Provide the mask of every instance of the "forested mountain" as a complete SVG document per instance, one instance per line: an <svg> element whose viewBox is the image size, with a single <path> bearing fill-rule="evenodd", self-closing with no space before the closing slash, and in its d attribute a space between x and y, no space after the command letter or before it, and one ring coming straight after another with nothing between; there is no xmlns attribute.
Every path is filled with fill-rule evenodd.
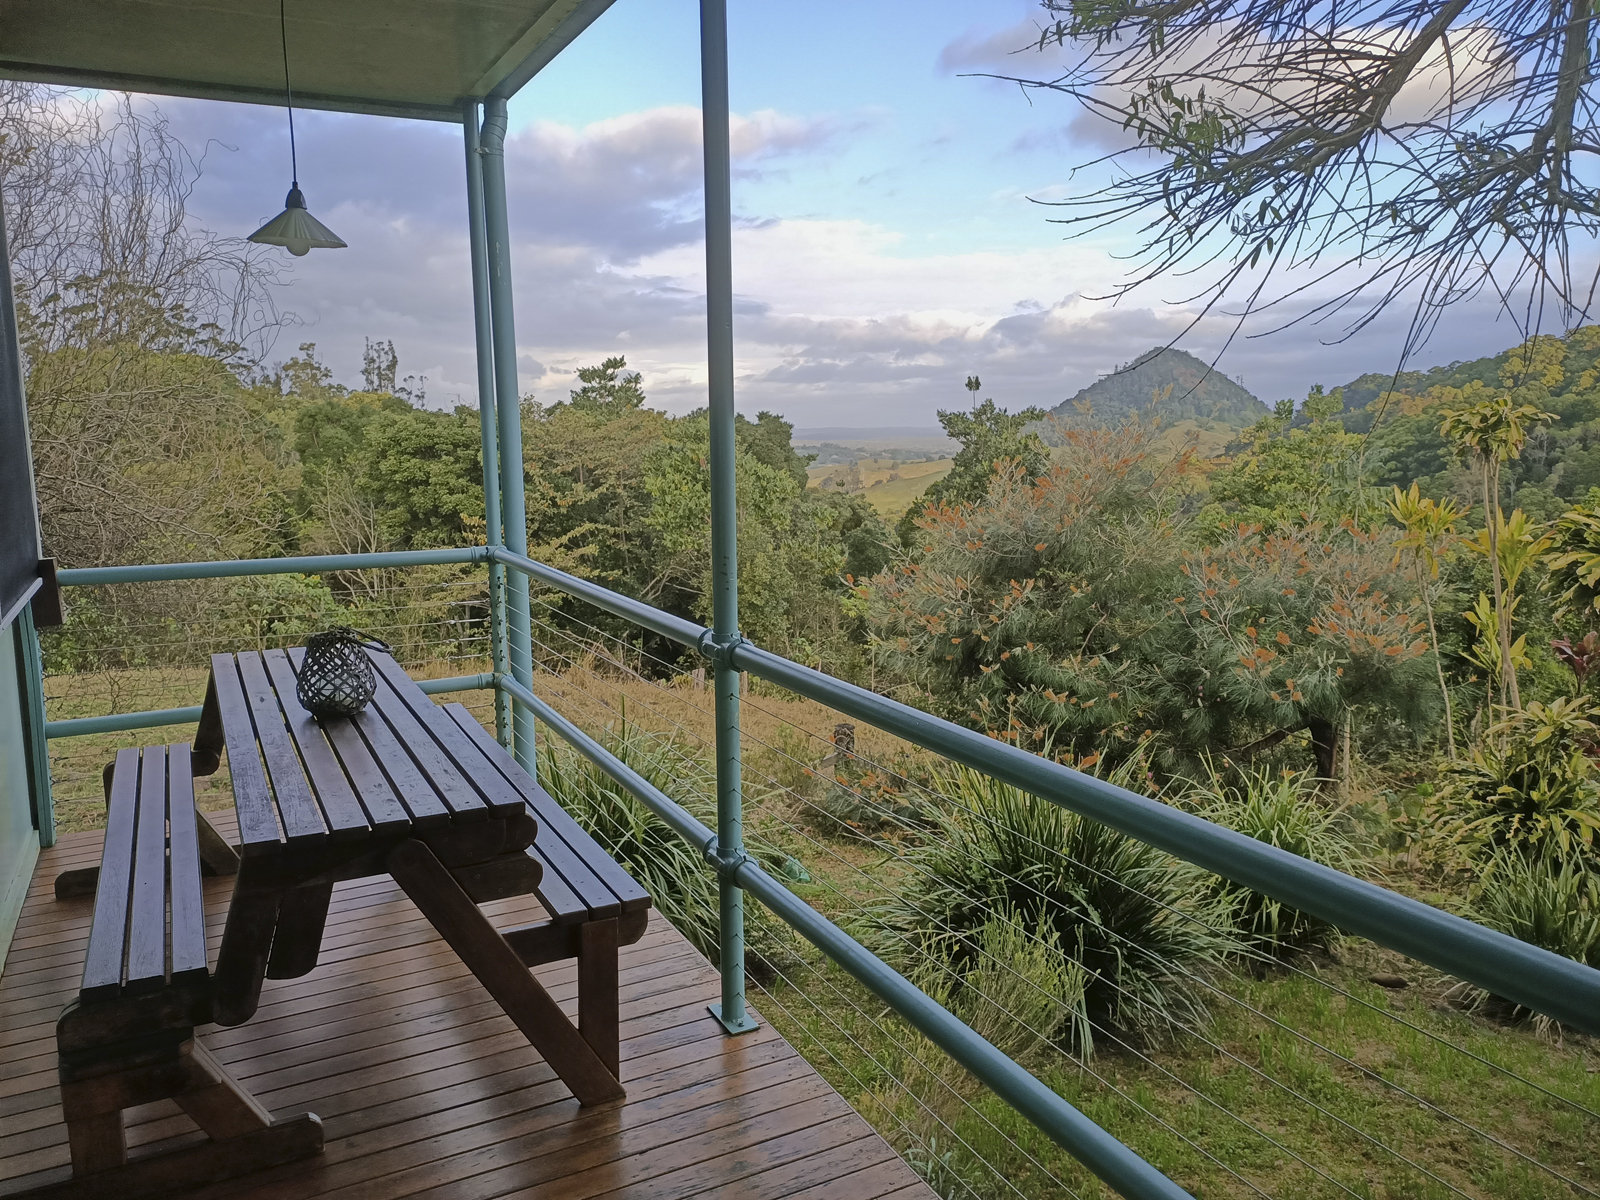
<svg viewBox="0 0 1600 1200"><path fill-rule="evenodd" d="M1242 386L1194 355L1178 349L1157 347L1103 377L1051 410L1051 416L1065 426L1078 428L1117 426L1135 414L1158 414L1167 423L1185 420L1215 421L1241 429L1267 415L1266 406Z"/></svg>

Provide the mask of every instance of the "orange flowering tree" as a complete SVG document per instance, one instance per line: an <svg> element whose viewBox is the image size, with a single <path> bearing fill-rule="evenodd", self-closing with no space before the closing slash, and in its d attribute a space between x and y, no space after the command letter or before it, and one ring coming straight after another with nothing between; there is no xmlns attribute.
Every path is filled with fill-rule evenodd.
<svg viewBox="0 0 1600 1200"><path fill-rule="evenodd" d="M929 509L919 521L918 556L860 586L882 665L896 672L919 701L941 714L1065 762L1089 766L1102 754L1120 760L1143 745L1165 770L1181 769L1206 752L1242 761L1301 731L1309 732L1319 775L1333 775L1335 731L1356 706L1425 727L1437 702L1432 654L1413 582L1393 565L1395 531L1311 527L1273 532L1240 525L1199 545L1183 512L1185 458L1157 455L1148 430L1135 425L1116 430L1068 431L1048 470L1034 479L1001 467L981 502Z"/></svg>

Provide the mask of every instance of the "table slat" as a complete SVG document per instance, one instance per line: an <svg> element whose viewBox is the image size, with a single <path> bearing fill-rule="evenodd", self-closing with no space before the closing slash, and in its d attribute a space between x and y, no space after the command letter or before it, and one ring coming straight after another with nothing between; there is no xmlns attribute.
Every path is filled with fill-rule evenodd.
<svg viewBox="0 0 1600 1200"><path fill-rule="evenodd" d="M166 881L167 753L165 745L144 747L139 775L138 802L125 986L132 993L162 986L166 968Z"/></svg>
<svg viewBox="0 0 1600 1200"><path fill-rule="evenodd" d="M369 709L376 711L391 728L396 737L429 781L432 789L446 804L455 818L488 818L489 812L483 799L465 779L437 742L404 703L385 679L379 677L377 690Z"/></svg>
<svg viewBox="0 0 1600 1200"><path fill-rule="evenodd" d="M263 655L265 669L283 712L290 736L300 752L311 787L321 805L331 836L337 838L363 837L370 833L367 817L323 728L301 704L298 697L296 676L283 650L274 648ZM342 725L344 721L336 719L329 725Z"/></svg>
<svg viewBox="0 0 1600 1200"><path fill-rule="evenodd" d="M326 839L328 830L289 736L279 704L258 652L240 652L237 657L244 694L255 722L256 735L276 799L286 838L292 845Z"/></svg>
<svg viewBox="0 0 1600 1200"><path fill-rule="evenodd" d="M212 657L212 677L227 750L228 762L243 852L247 856L281 844L277 815L256 742L254 725L239 676L237 664L232 654L217 654Z"/></svg>
<svg viewBox="0 0 1600 1200"><path fill-rule="evenodd" d="M414 763L379 714L370 706L349 721L345 728L353 731L366 748L375 768L380 770L413 825L422 830L449 821L450 811ZM300 669L304 656L304 648L291 648L288 655L296 671ZM393 826L393 813L384 808L386 824ZM357 756L353 751L344 757L347 764L355 761Z"/></svg>
<svg viewBox="0 0 1600 1200"><path fill-rule="evenodd" d="M463 705L453 703L445 709L461 729L478 744L491 764L522 794L541 827L540 848L550 855L554 845L543 836L547 832L558 842L565 844L587 871L599 880L617 899L616 909L595 910L597 917L615 911L628 912L649 907L651 902L648 892L627 874L594 840L483 728ZM578 883L567 867L551 858L568 880ZM595 894L580 885L576 889L583 895Z"/></svg>
<svg viewBox="0 0 1600 1200"><path fill-rule="evenodd" d="M478 746L405 672L390 654L369 650L368 654L380 676L387 681L397 697L430 733L469 783L477 790L495 817L506 817L525 811L523 796L498 772L493 769Z"/></svg>

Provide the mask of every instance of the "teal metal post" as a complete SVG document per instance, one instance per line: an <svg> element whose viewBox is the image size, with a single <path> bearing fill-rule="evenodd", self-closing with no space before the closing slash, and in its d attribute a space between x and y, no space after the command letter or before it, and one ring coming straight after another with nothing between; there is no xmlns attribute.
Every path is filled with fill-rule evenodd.
<svg viewBox="0 0 1600 1200"><path fill-rule="evenodd" d="M495 389L494 353L487 245L485 229L482 160L480 150L479 102L471 99L463 104L470 247L473 290L481 446L487 544L503 545ZM491 667L495 675L507 674L505 567L491 560L489 567ZM511 697L497 688L495 702L497 739L505 746L512 742Z"/></svg>
<svg viewBox="0 0 1600 1200"><path fill-rule="evenodd" d="M715 732L718 814L716 856L719 869L721 1003L710 1008L729 1033L746 1033L758 1026L745 1007L745 981L743 892L733 877L746 858L742 837L742 794L739 716L739 672L730 659L739 638L737 544L736 449L732 317L730 156L726 0L701 0L701 51L707 306L713 617L711 653L714 662Z"/></svg>
<svg viewBox="0 0 1600 1200"><path fill-rule="evenodd" d="M503 542L510 551L526 556L527 540L520 401L512 292L504 149L508 118L505 98L491 97L484 102L484 119L480 141L487 257L494 354L494 378L497 413ZM532 689L531 627L528 580L518 572L507 576L508 651L511 677ZM514 757L532 775L536 770L533 712L519 701L513 703Z"/></svg>

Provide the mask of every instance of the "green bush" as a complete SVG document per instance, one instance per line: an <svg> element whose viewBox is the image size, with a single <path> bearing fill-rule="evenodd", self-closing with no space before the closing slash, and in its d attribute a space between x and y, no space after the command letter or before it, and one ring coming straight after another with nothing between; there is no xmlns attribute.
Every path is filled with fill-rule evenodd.
<svg viewBox="0 0 1600 1200"><path fill-rule="evenodd" d="M1442 802L1455 836L1475 859L1506 850L1531 858L1575 856L1600 869L1593 841L1600 824L1600 776L1589 753L1600 732L1591 718L1599 711L1582 699L1558 699L1547 705L1536 703L1491 728L1471 758L1446 769Z"/></svg>
<svg viewBox="0 0 1600 1200"><path fill-rule="evenodd" d="M1053 941L1084 973L1082 1010L1068 1019L1064 1040L1085 1048L1092 1046L1092 1027L1156 1038L1176 1024L1192 1026L1207 1019L1200 977L1221 962L1232 942L1210 926L1227 923L1196 871L1165 854L1092 821L963 767L941 778L939 788L954 804L932 815L933 829L905 859L908 870L894 897L874 907L861 922L862 933L885 958L924 978L933 964L948 964L955 975L968 976L978 966L982 933L999 914L1011 913L1023 929Z"/></svg>
<svg viewBox="0 0 1600 1200"><path fill-rule="evenodd" d="M599 768L553 736L544 737L540 754L539 781L554 799L652 895L654 907L708 959L717 961L720 925L717 881L699 852ZM624 722L606 729L599 739L617 758L704 821L715 824L714 775L695 753L670 739L662 740ZM793 934L758 903L747 903L745 911L747 962L752 973L762 975L794 957Z"/></svg>
<svg viewBox="0 0 1600 1200"><path fill-rule="evenodd" d="M1346 873L1355 873L1359 862L1347 819L1335 809L1318 802L1309 773L1249 774L1237 785L1228 785L1214 769L1209 780L1192 785L1183 797L1184 804L1201 817L1271 845ZM1280 957L1329 948L1338 938L1337 930L1326 922L1252 890L1213 875L1209 892L1232 911L1235 932L1243 945L1259 953Z"/></svg>

